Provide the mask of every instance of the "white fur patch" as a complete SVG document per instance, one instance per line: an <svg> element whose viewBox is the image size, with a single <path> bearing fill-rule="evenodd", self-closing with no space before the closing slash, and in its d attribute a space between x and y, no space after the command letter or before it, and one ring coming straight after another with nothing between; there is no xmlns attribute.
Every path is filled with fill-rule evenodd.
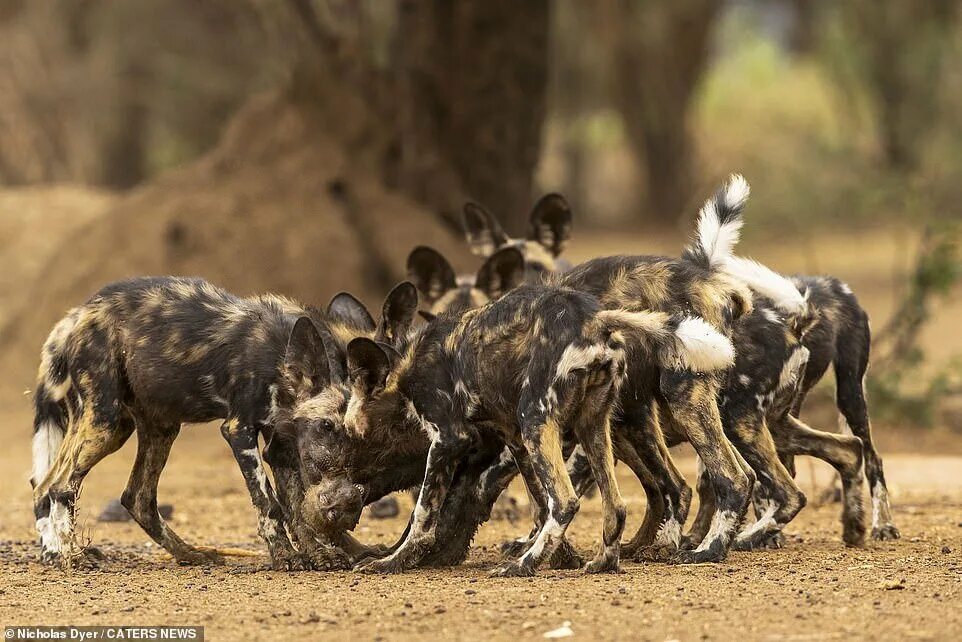
<svg viewBox="0 0 962 642"><path fill-rule="evenodd" d="M604 344L593 344L586 346L577 346L569 343L556 367L555 380L562 380L568 377L573 371L584 368L601 360L608 349Z"/></svg>
<svg viewBox="0 0 962 642"><path fill-rule="evenodd" d="M727 369L734 363L735 351L731 341L712 326L699 317L686 317L679 325L675 331L675 335L678 340L678 357L683 366L699 372L706 372Z"/></svg>
<svg viewBox="0 0 962 642"><path fill-rule="evenodd" d="M731 256L726 259L723 266L723 271L748 285L754 291L772 300L776 307L784 312L794 315L802 315L806 313L808 306L806 300L792 282L787 278L756 261L747 258Z"/></svg>
<svg viewBox="0 0 962 642"><path fill-rule="evenodd" d="M887 491L880 481L876 483L872 490L872 528L875 529L891 523L891 518L889 502Z"/></svg>
<svg viewBox="0 0 962 642"><path fill-rule="evenodd" d="M696 552L701 552L708 549L713 542L718 539L727 542L727 535L736 526L738 521L737 516L733 511L716 511L714 515L708 532L703 540L696 550Z"/></svg>
<svg viewBox="0 0 962 642"><path fill-rule="evenodd" d="M740 237L740 230L743 223L740 218L722 225L713 195L703 206L700 211L697 231L698 243L712 267L720 267L731 254ZM724 199L725 208L733 209L742 207L750 194L750 186L741 175L733 174L730 178L725 190Z"/></svg>
<svg viewBox="0 0 962 642"><path fill-rule="evenodd" d="M736 540L740 542L747 540L756 534L777 526L774 515L777 510L777 504L769 498L759 500L758 504L762 509L762 513L758 515L756 521L747 528L737 535Z"/></svg>
<svg viewBox="0 0 962 642"><path fill-rule="evenodd" d="M681 539L681 525L672 514L659 528L653 541L656 546L670 546L676 549L679 547Z"/></svg>
<svg viewBox="0 0 962 642"><path fill-rule="evenodd" d="M36 485L40 484L46 476L55 460L64 438L63 430L52 422L48 421L41 424L33 436L32 445L32 469L31 478Z"/></svg>
<svg viewBox="0 0 962 642"><path fill-rule="evenodd" d="M784 365L780 374L777 390L782 390L796 384L804 370L807 364L809 357L809 350L804 347L798 347L791 355Z"/></svg>
<svg viewBox="0 0 962 642"><path fill-rule="evenodd" d="M549 539L558 540L563 536L565 529L556 521L554 517L549 517L539 532L535 540L524 554L519 560L522 564L526 564L532 561L537 561L543 553Z"/></svg>

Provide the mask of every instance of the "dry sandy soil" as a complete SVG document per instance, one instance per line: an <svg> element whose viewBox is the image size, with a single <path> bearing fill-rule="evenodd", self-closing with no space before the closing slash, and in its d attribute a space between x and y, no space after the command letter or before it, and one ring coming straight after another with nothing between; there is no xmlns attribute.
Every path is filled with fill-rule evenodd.
<svg viewBox="0 0 962 642"><path fill-rule="evenodd" d="M948 639L962 631L962 456L889 454L886 460L895 500L895 516L905 538L898 542L869 543L863 550L846 549L840 543L837 506L808 507L792 526L786 550L731 554L725 563L694 566L625 563L622 574L589 577L575 571L544 571L533 579L488 579L487 570L498 560L496 543L526 531L526 523L491 522L481 529L468 563L459 568L420 571L394 577L315 572L287 573L261 570L266 558L232 558L226 567L182 568L156 549L136 525L98 523L95 518L101 506L122 490L133 456L132 443L92 471L80 502L80 520L88 536L110 556L100 570L66 572L37 564L28 487L29 417L18 414L7 418L0 467L6 480L0 490L0 622L4 624L201 624L213 640L309 638L328 639L537 639L568 622L575 638L671 640L726 639ZM161 485L161 501L175 504L173 527L192 542L264 551L255 533L255 516L230 453L214 427L200 426L184 430ZM599 543L600 507L596 499L585 502L572 528L573 541L586 554ZM356 533L363 541L388 542L402 531L407 499L402 497L402 516L387 520L363 519ZM619 468L630 511L629 529L638 524L645 504L640 487ZM828 471L801 463L800 480L806 491L828 479ZM686 474L694 474L691 458L681 458Z"/></svg>

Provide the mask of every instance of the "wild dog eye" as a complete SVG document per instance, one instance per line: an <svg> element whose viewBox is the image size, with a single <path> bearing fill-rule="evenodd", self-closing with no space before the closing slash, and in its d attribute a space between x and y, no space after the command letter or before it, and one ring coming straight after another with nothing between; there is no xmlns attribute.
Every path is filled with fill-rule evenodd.
<svg viewBox="0 0 962 642"><path fill-rule="evenodd" d="M320 421L320 429L327 431L334 431L334 423L330 420L325 419Z"/></svg>

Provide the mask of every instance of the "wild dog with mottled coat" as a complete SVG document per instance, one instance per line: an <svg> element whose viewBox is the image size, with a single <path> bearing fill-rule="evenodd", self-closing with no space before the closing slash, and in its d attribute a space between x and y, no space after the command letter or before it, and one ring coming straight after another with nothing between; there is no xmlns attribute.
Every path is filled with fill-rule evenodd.
<svg viewBox="0 0 962 642"><path fill-rule="evenodd" d="M893 520L882 460L874 444L865 393L865 377L869 363L871 336L868 315L848 285L834 277L795 276L792 280L816 312L815 320L802 341L810 355L801 386L801 390L791 415L798 419L804 398L832 365L836 380L836 400L842 434L857 436L861 441L864 460L864 470L872 500L871 537L877 540L899 539L900 533ZM786 461L790 469L794 471L791 453L786 453Z"/></svg>
<svg viewBox="0 0 962 642"><path fill-rule="evenodd" d="M414 310L391 319L391 310L403 309L405 296L417 302L413 286L394 292L384 307L388 313L378 327L350 318L356 307L349 296L334 297L327 314L275 295L239 298L198 278L144 277L108 284L82 306L73 309L54 327L43 348L35 400L32 485L42 561L80 562L86 554L74 546L74 510L83 480L94 465L121 447L135 430L139 438L136 460L121 501L140 526L181 564L220 562L218 551L189 546L166 523L157 511L157 483L182 424L224 419L220 430L230 445L259 515L259 532L267 543L274 568L346 566L348 560L299 526L297 519L299 500L303 495L297 468L283 466L291 459L275 448L276 464L265 450L278 484L279 500L266 475L257 439L261 432L268 440L273 429L272 412L284 392L278 388L293 326L303 317L330 348L324 371L343 371L343 355L337 346L365 333L386 341L396 335L397 323L407 325ZM318 386L314 373L305 373L304 386ZM289 526L302 551L295 551L286 531Z"/></svg>
<svg viewBox="0 0 962 642"><path fill-rule="evenodd" d="M565 288L526 285L481 308L459 315L441 315L413 333L399 353L368 340L357 339L348 346L348 381L337 381L315 396L294 377L290 385L297 403L283 410L290 416L278 424L278 433L297 440L307 492L304 511L327 526L351 526L371 496L410 486L421 478L420 495L403 541L387 557L361 564L360 570L393 573L418 565L435 545L439 521L449 509L444 503L458 467L477 443L493 435L507 446L530 489L546 512L539 531L519 557L495 568L494 575L530 575L556 549L579 505L560 451L563 438L570 434L584 449L602 497L605 514L602 551L585 569L589 572L616 570L619 558L619 540L624 524L624 506L614 478L609 429L610 413L625 372L626 344L630 342L641 356L667 368L713 372L729 367L734 357L730 341L699 318L644 311L602 310L594 297Z"/></svg>
<svg viewBox="0 0 962 642"><path fill-rule="evenodd" d="M813 430L788 415L785 408L794 404L802 373L806 371L807 349L798 342L808 328L818 324L818 315L809 310L805 299L787 279L751 261L732 256L722 263L721 270L757 289L753 310L736 323L733 340L738 348L737 362L723 386L720 399L725 432L759 475L759 492L755 493L757 521L740 533L734 544L741 549L779 542L780 529L805 505L805 497L777 458L769 427L774 431L779 453L803 452L826 460L839 471L844 481L843 539L850 545L859 545L864 529L861 508L860 460L857 440ZM663 470L661 475L651 475L642 462L634 461L631 445L619 444L621 422L616 416L613 436L617 455L638 473L648 496L648 508L641 528L623 552L646 559L652 554L648 547L669 532L678 532L681 528L665 521L665 505L680 487L683 499L688 487L674 475L673 466ZM698 483L701 500L698 517L688 539L696 544L704 540L715 506L708 477L702 474ZM591 476L577 450L570 461L574 480ZM668 430L672 443L685 439L684 435ZM469 243L482 234L476 231L468 234ZM477 220L494 220L490 213L484 219Z"/></svg>

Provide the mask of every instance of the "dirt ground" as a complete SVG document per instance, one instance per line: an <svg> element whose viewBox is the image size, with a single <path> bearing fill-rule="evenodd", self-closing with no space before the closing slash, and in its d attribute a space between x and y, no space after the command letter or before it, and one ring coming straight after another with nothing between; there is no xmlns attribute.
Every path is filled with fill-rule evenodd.
<svg viewBox="0 0 962 642"><path fill-rule="evenodd" d="M312 638L317 639L539 639L568 622L575 638L664 640L735 639L947 639L962 631L962 456L886 453L887 472L892 488L896 521L905 538L895 542L872 543L857 551L841 546L837 506L808 506L792 526L786 550L731 554L725 563L693 566L624 563L621 575L589 576L573 571L543 571L533 579L489 579L486 572L497 561L497 543L526 531L527 523L491 522L481 529L468 562L460 568L420 571L394 577L315 572L288 573L260 570L266 558L233 558L222 568L180 568L154 546L136 525L96 522L99 509L122 490L133 458L133 442L92 471L80 500L79 519L87 534L110 557L101 570L65 572L37 564L28 485L29 418L19 413L5 420L7 436L0 458L5 481L0 488L0 614L2 624L205 625L208 640ZM256 518L228 449L213 426L197 426L183 431L161 485L160 500L176 506L172 526L190 542L265 551L256 535ZM570 531L577 548L588 554L598 543L601 525L600 506L596 498L585 502ZM402 497L402 516L387 520L363 519L355 534L369 542L390 542L402 531L409 502ZM623 491L629 504L629 531L639 523L645 502L640 486L619 466ZM799 467L800 483L807 492L829 479L828 470L803 463ZM686 475L694 475L693 460L684 454L680 460Z"/></svg>

